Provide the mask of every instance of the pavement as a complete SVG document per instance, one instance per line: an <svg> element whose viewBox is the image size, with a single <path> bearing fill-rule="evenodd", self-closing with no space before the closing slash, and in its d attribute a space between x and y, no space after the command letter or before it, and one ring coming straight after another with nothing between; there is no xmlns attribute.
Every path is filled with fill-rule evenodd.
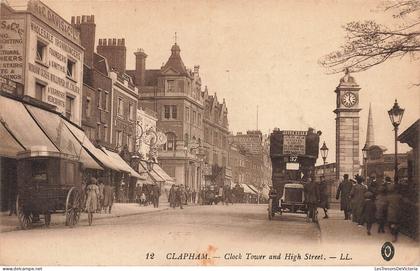
<svg viewBox="0 0 420 271"><path fill-rule="evenodd" d="M169 203L165 202L161 202L159 208L154 208L153 205L144 206L134 203L115 203L112 208L111 214L102 212L103 213L94 213L94 221L104 219L114 218L157 212L169 209ZM8 216L9 212L0 212L0 232L7 232L20 230L20 225L18 219L16 215ZM65 218L64 214L52 214L50 226L54 225L65 224ZM80 218L79 223L87 223L87 213L82 213ZM41 219L41 223L33 225L35 227L45 227Z"/></svg>
<svg viewBox="0 0 420 271"><path fill-rule="evenodd" d="M386 233L382 234L377 233L378 227L376 223L372 226L371 235L367 235L367 231L366 226L361 227L355 223L350 220L344 220L344 213L338 209L329 209L328 211L329 219L323 219L324 213L322 209L318 209L318 221L320 229L321 235L321 240L324 242L344 242L348 241L357 242L362 241L371 240L375 242L381 241L382 242L389 242L393 239L388 228L385 229ZM417 242L405 235L400 233L397 242L402 244L413 245L417 244Z"/></svg>

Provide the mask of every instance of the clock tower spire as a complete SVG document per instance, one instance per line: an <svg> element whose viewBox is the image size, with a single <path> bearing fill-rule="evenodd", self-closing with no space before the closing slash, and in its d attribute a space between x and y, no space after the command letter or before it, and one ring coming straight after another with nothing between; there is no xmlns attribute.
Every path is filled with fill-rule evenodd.
<svg viewBox="0 0 420 271"><path fill-rule="evenodd" d="M359 113L361 110L359 107L359 92L360 88L353 76L351 76L349 69L345 69L345 75L340 80L339 85L335 88L336 98L336 108L334 112L336 115L336 179L339 180L346 174L351 178L359 172L360 165L359 160L359 153L360 149L359 140Z"/></svg>

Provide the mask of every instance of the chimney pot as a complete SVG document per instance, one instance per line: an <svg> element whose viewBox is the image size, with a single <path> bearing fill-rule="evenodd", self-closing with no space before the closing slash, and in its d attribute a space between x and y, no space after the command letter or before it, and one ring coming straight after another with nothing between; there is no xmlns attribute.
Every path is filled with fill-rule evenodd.
<svg viewBox="0 0 420 271"><path fill-rule="evenodd" d="M122 38L122 45L125 46L125 38Z"/></svg>
<svg viewBox="0 0 420 271"><path fill-rule="evenodd" d="M71 24L74 25L75 23L75 18L73 15L71 18Z"/></svg>
<svg viewBox="0 0 420 271"><path fill-rule="evenodd" d="M84 15L82 15L82 23L85 23L86 21L86 16Z"/></svg>
<svg viewBox="0 0 420 271"><path fill-rule="evenodd" d="M112 42L112 46L113 44L115 47L116 43L116 38L113 38Z"/></svg>
<svg viewBox="0 0 420 271"><path fill-rule="evenodd" d="M77 16L76 19L76 23L79 24L80 24L80 16Z"/></svg>

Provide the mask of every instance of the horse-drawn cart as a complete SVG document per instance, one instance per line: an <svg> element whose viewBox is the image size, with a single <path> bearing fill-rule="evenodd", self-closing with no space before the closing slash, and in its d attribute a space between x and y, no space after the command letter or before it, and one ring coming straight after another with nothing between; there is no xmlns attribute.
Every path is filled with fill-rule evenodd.
<svg viewBox="0 0 420 271"><path fill-rule="evenodd" d="M82 192L81 188L82 178L81 168L82 164L76 159L69 156L54 152L42 150L30 150L18 154L17 170L18 192L16 203L16 209L19 221L22 229L29 229L33 223L44 221L45 225L49 227L51 220L51 215L57 213L63 213L66 217L66 225L72 227L78 223L82 208Z"/></svg>

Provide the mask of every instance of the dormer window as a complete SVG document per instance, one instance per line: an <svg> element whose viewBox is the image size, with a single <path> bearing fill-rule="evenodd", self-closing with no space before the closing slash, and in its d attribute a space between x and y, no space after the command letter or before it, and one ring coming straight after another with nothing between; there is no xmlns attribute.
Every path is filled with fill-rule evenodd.
<svg viewBox="0 0 420 271"><path fill-rule="evenodd" d="M176 88L175 85L175 80L167 80L167 88L168 92L175 92Z"/></svg>

